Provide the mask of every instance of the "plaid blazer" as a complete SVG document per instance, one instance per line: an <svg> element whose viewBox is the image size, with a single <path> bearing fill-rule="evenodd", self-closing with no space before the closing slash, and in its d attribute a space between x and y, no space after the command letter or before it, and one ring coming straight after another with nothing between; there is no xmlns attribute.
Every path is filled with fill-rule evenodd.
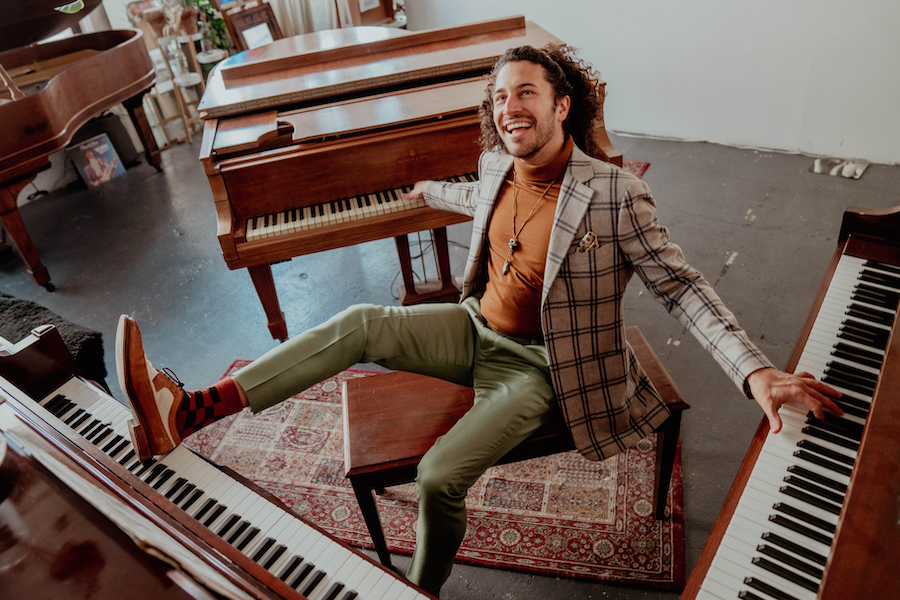
<svg viewBox="0 0 900 600"><path fill-rule="evenodd" d="M589 157L575 146L564 176L551 232L542 293L541 325L550 362L551 380L555 396L579 452L589 459L600 460L621 452L648 435L668 417L668 411L626 342L622 314L624 289L635 272L655 298L696 337L740 388L752 371L772 365L754 345L702 275L686 263L681 248L670 242L667 230L657 222L655 202L645 182L622 169ZM465 272L463 298L483 289L486 237L491 214L503 182L513 163L512 156L486 151L479 159L479 181L460 184L432 182L425 187L425 199L431 207L468 214L474 219L471 245ZM597 239L590 249L579 252L579 244L591 232Z"/></svg>

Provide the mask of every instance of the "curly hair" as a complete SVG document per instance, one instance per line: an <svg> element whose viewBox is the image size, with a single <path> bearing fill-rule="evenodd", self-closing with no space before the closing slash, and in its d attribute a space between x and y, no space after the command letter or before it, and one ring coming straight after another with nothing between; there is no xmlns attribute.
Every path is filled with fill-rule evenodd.
<svg viewBox="0 0 900 600"><path fill-rule="evenodd" d="M544 67L545 74L555 93L555 102L568 95L571 99L571 106L563 127L565 133L572 136L574 143L589 155L597 156L600 151L593 137L593 125L602 115L604 96L599 80L599 74L586 62L575 57L576 49L564 44L549 44L542 49L526 46L509 49L498 60L489 75L484 99L479 110L481 132L480 143L484 150L506 150L494 123L493 114L493 95L499 71L509 62L528 61Z"/></svg>

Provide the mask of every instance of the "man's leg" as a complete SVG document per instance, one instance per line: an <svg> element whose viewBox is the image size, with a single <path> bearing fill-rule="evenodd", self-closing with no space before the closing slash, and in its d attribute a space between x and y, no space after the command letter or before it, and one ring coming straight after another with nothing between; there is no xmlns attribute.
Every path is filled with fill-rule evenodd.
<svg viewBox="0 0 900 600"><path fill-rule="evenodd" d="M124 314L120 320L116 343L117 368L120 384L133 409L132 438L141 460L171 451L187 435L247 405L255 412L277 403L359 362L376 362L385 366L444 378L463 384L471 384L472 344L472 327L467 313L460 305L437 304L403 307L353 306L323 324L293 338L209 389L196 392L185 392L171 370L156 370L144 355L138 325Z"/></svg>
<svg viewBox="0 0 900 600"><path fill-rule="evenodd" d="M416 545L407 578L424 589L436 595L449 576L453 561L466 532L466 516L465 499L467 491L487 469L549 420L553 393L546 372L546 354L542 346L522 346L491 331L483 332L476 342L475 383L475 404L426 454L418 466L417 489L419 504Z"/></svg>

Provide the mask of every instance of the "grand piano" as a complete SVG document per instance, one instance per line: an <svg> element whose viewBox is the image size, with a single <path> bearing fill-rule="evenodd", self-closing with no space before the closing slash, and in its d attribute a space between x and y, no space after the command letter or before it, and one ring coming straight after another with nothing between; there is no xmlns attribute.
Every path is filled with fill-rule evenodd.
<svg viewBox="0 0 900 600"><path fill-rule="evenodd" d="M285 340L287 330L273 281L271 264L298 256L378 239L395 237L403 279L400 302L455 301L460 296L450 274L446 227L468 218L400 200L400 192L420 179L469 180L477 167L480 129L477 111L483 97L486 74L506 49L526 44L538 47L561 41L522 16L417 32L389 28L363 27L313 33L282 40L232 56L214 69L198 109L206 120L200 156L211 186L217 214L217 233L226 263L232 269L247 268L263 305L272 337ZM432 229L437 261L437 279L417 283L412 271L407 234ZM609 141L601 115L593 130L604 159L622 166L622 158Z"/></svg>
<svg viewBox="0 0 900 600"><path fill-rule="evenodd" d="M900 599L900 572L895 554L900 546L900 326L897 317L900 298L900 206L887 210L848 209L845 213L837 246L813 306L785 370L792 372L808 372L844 394L837 402L846 413L841 418L827 413L823 421L790 404L781 407L782 432L770 436L766 419L760 425L684 594L682 600L793 600Z"/></svg>
<svg viewBox="0 0 900 600"><path fill-rule="evenodd" d="M71 15L54 9L68 3L56 0L1 0L0 5L0 109L0 221L27 266L27 272L35 282L50 291L54 289L48 270L42 263L17 206L17 196L40 172L50 166L49 156L66 146L80 127L92 118L120 103L127 109L142 142L148 163L161 170L161 157L142 106L143 95L156 83L155 71L140 32L135 30L117 30L78 35L63 40L42 44L37 42L75 25L102 1L86 0L84 9Z"/></svg>

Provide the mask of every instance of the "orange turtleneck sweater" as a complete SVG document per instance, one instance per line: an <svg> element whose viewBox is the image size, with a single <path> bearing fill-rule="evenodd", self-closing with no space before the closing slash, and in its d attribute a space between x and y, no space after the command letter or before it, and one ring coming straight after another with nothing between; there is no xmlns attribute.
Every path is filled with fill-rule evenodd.
<svg viewBox="0 0 900 600"><path fill-rule="evenodd" d="M481 302L482 315L493 329L508 336L531 339L541 339L540 309L544 270L552 226L563 175L573 148L572 138L568 138L561 152L551 162L540 165L529 165L516 158L512 170L501 188L488 229L487 283ZM514 237L517 242L511 254L509 246ZM508 261L508 269L504 275L504 264Z"/></svg>

